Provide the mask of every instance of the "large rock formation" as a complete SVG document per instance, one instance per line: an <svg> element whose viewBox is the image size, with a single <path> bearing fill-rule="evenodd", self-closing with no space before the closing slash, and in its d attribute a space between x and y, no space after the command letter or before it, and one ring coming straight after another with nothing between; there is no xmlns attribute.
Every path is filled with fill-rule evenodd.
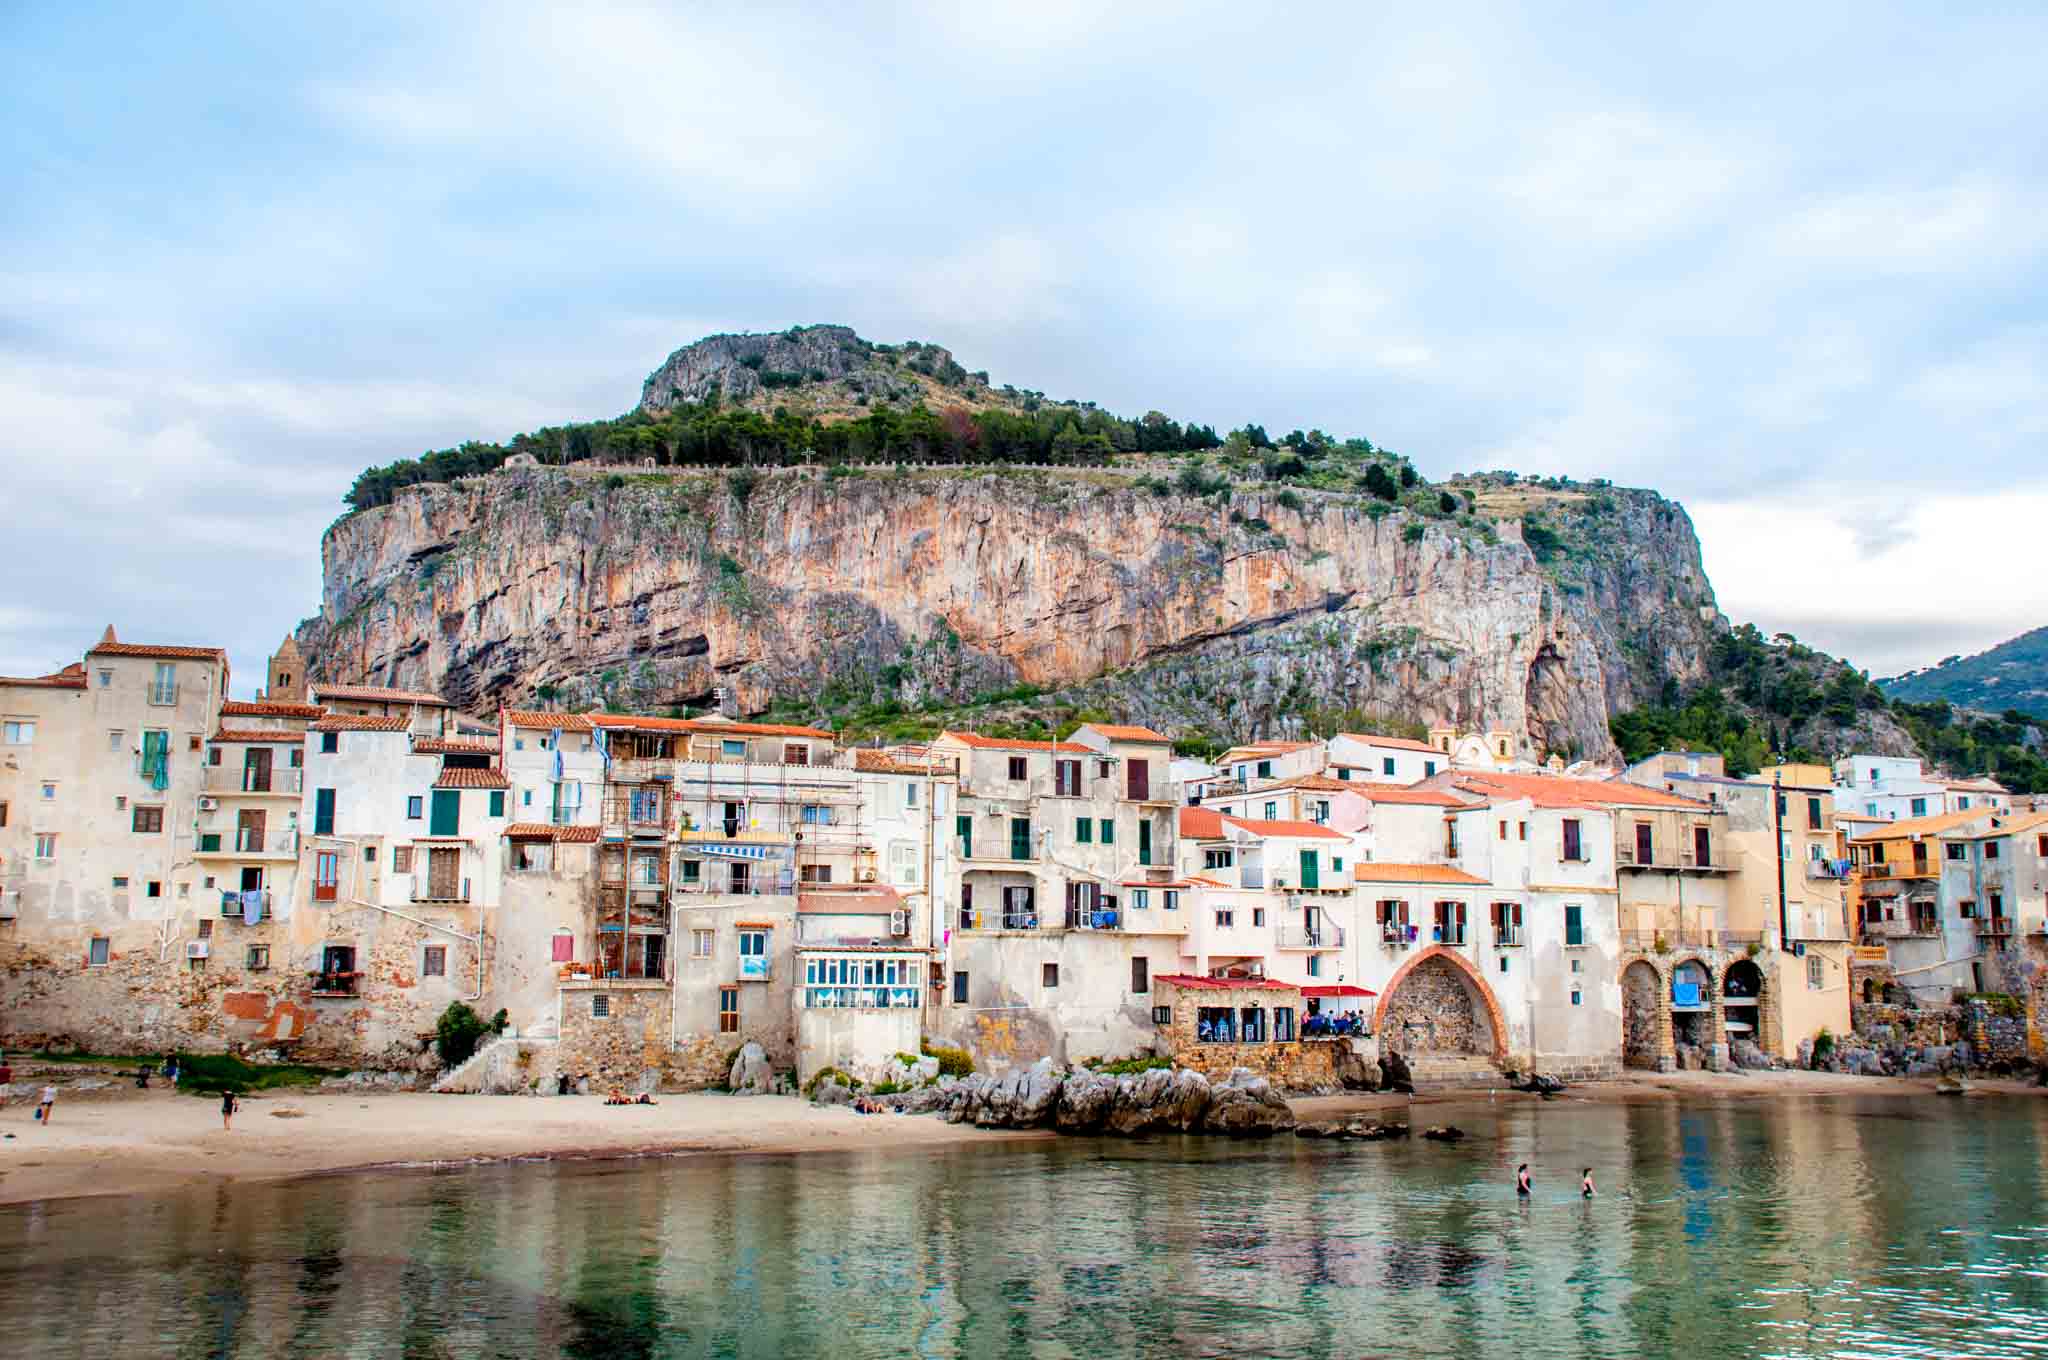
<svg viewBox="0 0 2048 1360"><path fill-rule="evenodd" d="M758 712L779 695L817 695L829 682L856 697L959 701L1021 682L1077 690L1083 702L1168 729L1267 734L1313 710L1512 730L1530 755L1608 752L1608 715L1652 698L1665 680L1703 680L1705 645L1721 624L1688 517L1655 494L1607 488L1552 497L1544 512L1567 542L1526 545L1520 514L1430 517L1355 494L1242 486L1212 497L1190 498L1110 469L1068 474L935 470L831 478L813 469L739 475L677 470L638 474L585 465L570 469L528 467L402 491L393 504L343 518L324 536L324 604L298 637L323 679L432 688L477 711L545 696L658 710L723 694L731 711ZM670 400L759 373L733 364L706 374L701 353L650 378L648 401Z"/></svg>

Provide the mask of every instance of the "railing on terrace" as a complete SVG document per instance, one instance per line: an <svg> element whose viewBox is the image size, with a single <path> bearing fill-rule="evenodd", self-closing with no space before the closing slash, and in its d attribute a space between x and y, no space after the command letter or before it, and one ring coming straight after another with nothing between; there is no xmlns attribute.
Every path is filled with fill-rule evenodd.
<svg viewBox="0 0 2048 1360"><path fill-rule="evenodd" d="M1835 864L1824 860L1808 860L1805 877L1810 880L1841 881L1849 876L1837 871Z"/></svg>
<svg viewBox="0 0 2048 1360"><path fill-rule="evenodd" d="M1324 950L1342 948L1346 942L1343 927L1331 924L1310 927L1299 924L1281 924L1276 929L1277 947L1286 949Z"/></svg>
<svg viewBox="0 0 2048 1360"><path fill-rule="evenodd" d="M1721 947L1728 936L1712 929L1693 928L1684 930L1621 931L1620 942L1624 951L1651 953L1662 953L1680 949Z"/></svg>
<svg viewBox="0 0 2048 1360"><path fill-rule="evenodd" d="M1523 946L1525 942L1523 926L1518 924L1501 926L1494 929L1495 944L1497 948L1510 948Z"/></svg>
<svg viewBox="0 0 2048 1360"><path fill-rule="evenodd" d="M252 767L224 765L202 767L201 791L212 793L271 793L297 795L303 791L303 770L293 768L273 769L267 772Z"/></svg>
<svg viewBox="0 0 2048 1360"><path fill-rule="evenodd" d="M1978 918L1976 922L1976 933L1981 936L1995 937L2012 935L2014 927L2012 918L2002 915Z"/></svg>
<svg viewBox="0 0 2048 1360"><path fill-rule="evenodd" d="M1031 909L1007 910L976 910L956 912L960 930L985 931L1039 932L1061 931L1068 928L1063 914L1049 914Z"/></svg>
<svg viewBox="0 0 2048 1360"><path fill-rule="evenodd" d="M415 903L441 903L468 904L471 899L471 881L465 877L454 883L435 884L427 876L415 875L411 887L410 900Z"/></svg>
<svg viewBox="0 0 2048 1360"><path fill-rule="evenodd" d="M1431 926L1431 943L1461 946L1466 943L1467 929L1464 924L1454 923L1444 923Z"/></svg>
<svg viewBox="0 0 2048 1360"><path fill-rule="evenodd" d="M358 971L342 972L322 972L314 975L312 993L316 997L354 997L359 995L362 973Z"/></svg>
<svg viewBox="0 0 2048 1360"><path fill-rule="evenodd" d="M1856 865L1853 871L1857 877L1874 880L1930 877L1939 876L1938 862L1930 858L1925 860L1867 863Z"/></svg>
<svg viewBox="0 0 2048 1360"><path fill-rule="evenodd" d="M257 889L244 891L224 891L221 895L221 917L231 919L243 919L246 915L248 903L246 899L252 895L257 898L261 917L266 920L270 919L273 904L272 893L268 890Z"/></svg>
<svg viewBox="0 0 2048 1360"><path fill-rule="evenodd" d="M1392 925L1383 923L1377 927L1380 942L1384 948L1403 949L1411 947L1418 941L1420 931L1414 925L1406 924Z"/></svg>
<svg viewBox="0 0 2048 1360"><path fill-rule="evenodd" d="M793 876L782 874L753 874L740 879L728 874L707 874L695 879L680 879L675 882L673 892L678 895L705 896L725 895L748 896L790 896L799 890ZM832 891L836 885L813 884L805 886L820 891Z"/></svg>

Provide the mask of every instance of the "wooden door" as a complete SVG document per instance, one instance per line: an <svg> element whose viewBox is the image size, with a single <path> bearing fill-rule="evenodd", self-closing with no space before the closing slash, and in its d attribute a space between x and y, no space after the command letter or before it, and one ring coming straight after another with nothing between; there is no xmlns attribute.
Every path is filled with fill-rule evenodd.
<svg viewBox="0 0 2048 1360"><path fill-rule="evenodd" d="M269 792L272 786L272 769L273 751L267 747L251 747L245 753L244 790L252 792Z"/></svg>
<svg viewBox="0 0 2048 1360"><path fill-rule="evenodd" d="M335 902L338 895L338 879L339 851L321 850L316 853L314 896L315 902Z"/></svg>
<svg viewBox="0 0 2048 1360"><path fill-rule="evenodd" d="M429 850L429 897L438 900L455 900L459 895L459 851L453 848L437 848Z"/></svg>
<svg viewBox="0 0 2048 1360"><path fill-rule="evenodd" d="M261 853L265 848L267 814L265 810L244 809L238 812L237 827L237 851L247 853Z"/></svg>

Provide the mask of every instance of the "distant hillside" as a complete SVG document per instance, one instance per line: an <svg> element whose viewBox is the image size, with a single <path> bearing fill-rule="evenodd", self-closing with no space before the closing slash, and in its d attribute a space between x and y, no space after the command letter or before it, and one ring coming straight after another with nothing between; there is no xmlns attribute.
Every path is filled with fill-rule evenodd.
<svg viewBox="0 0 2048 1360"><path fill-rule="evenodd" d="M1878 682L1891 697L1918 702L1946 701L1951 704L1993 712L2012 710L2048 716L2048 626L2031 631L1969 658L1952 656L1934 666Z"/></svg>

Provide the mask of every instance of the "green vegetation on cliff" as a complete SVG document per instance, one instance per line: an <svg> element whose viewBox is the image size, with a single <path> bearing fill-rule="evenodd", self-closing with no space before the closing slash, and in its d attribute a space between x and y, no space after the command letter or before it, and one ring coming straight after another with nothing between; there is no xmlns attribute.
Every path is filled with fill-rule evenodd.
<svg viewBox="0 0 2048 1360"><path fill-rule="evenodd" d="M2030 631L1974 656L1950 656L1933 667L1879 682L1892 698L1919 702L1940 701L1997 712L2011 708L2030 713L2048 713L2048 626Z"/></svg>

